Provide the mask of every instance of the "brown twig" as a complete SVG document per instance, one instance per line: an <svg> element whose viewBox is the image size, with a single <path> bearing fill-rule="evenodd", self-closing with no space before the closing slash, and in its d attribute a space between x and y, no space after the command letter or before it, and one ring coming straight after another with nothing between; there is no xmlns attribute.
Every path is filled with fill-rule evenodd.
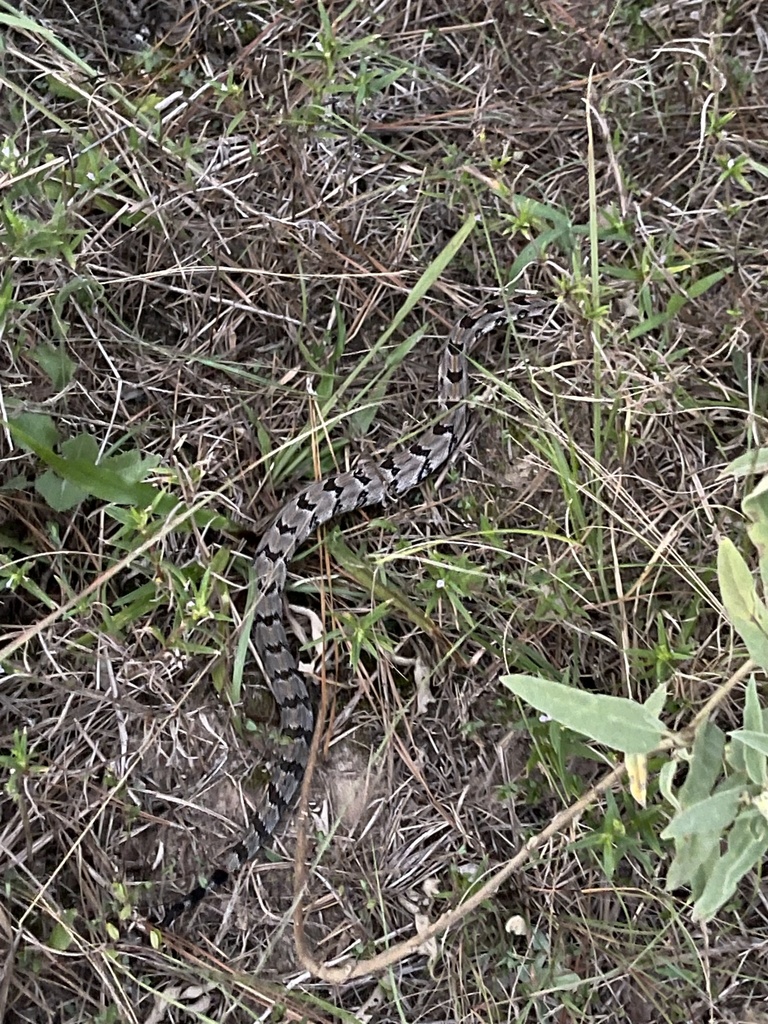
<svg viewBox="0 0 768 1024"><path fill-rule="evenodd" d="M504 883L516 873L545 842L562 831L573 822L602 795L620 783L626 774L626 764L622 762L572 805L555 816L547 827L527 841L519 852L494 873L483 885L458 906L444 913L425 929L381 953L367 959L354 961L339 967L333 967L318 960L308 946L305 931L305 913L302 900L307 874L306 800L322 729L317 728L300 801L297 836L294 894L294 933L298 955L305 969L329 984L340 984L386 970L420 949L424 944L458 925L487 900L496 894ZM688 745L697 729L715 709L757 666L750 660L745 663L711 697L685 730L664 740L649 757ZM325 700L319 714L318 726L324 720Z"/></svg>

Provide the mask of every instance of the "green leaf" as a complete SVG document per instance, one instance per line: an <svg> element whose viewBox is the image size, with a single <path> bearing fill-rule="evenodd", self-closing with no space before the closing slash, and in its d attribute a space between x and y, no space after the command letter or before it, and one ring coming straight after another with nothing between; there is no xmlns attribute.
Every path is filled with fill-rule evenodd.
<svg viewBox="0 0 768 1024"><path fill-rule="evenodd" d="M118 635L147 615L158 603L160 599L157 586L153 581L136 588L128 594L121 597L114 605L121 609L113 614L103 610L105 627L111 635Z"/></svg>
<svg viewBox="0 0 768 1024"><path fill-rule="evenodd" d="M95 468L99 454L98 444L92 435L85 433L67 439L61 443L60 448L64 457L69 460L80 460L91 465ZM98 468L102 468L101 464Z"/></svg>
<svg viewBox="0 0 768 1024"><path fill-rule="evenodd" d="M759 521L751 523L747 528L747 533L758 554L759 560L758 564L763 593L768 593L768 518L761 518Z"/></svg>
<svg viewBox="0 0 768 1024"><path fill-rule="evenodd" d="M518 253L512 265L507 272L507 280L514 281L527 267L541 259L548 247L562 239L567 239L571 231L570 223L564 217L562 226L544 230L536 234L535 238L526 244Z"/></svg>
<svg viewBox="0 0 768 1024"><path fill-rule="evenodd" d="M725 749L725 759L730 767L732 768L734 773L742 776L746 776L746 765L745 756L746 748L741 742L730 742Z"/></svg>
<svg viewBox="0 0 768 1024"><path fill-rule="evenodd" d="M768 588L768 534L768 477L764 477L742 501L742 509L749 522L747 528L748 536L758 552L760 576L764 594Z"/></svg>
<svg viewBox="0 0 768 1024"><path fill-rule="evenodd" d="M591 694L547 679L526 675L517 674L502 677L501 682L519 697L559 723L600 743L625 753L644 754L656 749L667 730L662 722L644 706L628 699L600 694Z"/></svg>
<svg viewBox="0 0 768 1024"><path fill-rule="evenodd" d="M754 675L751 675L746 689L744 713L744 729L741 734L741 741L745 743L747 748L745 752L745 767L750 780L762 788L768 780L768 773L766 769L766 756L768 752L768 738L762 730L762 711L758 698ZM744 736L755 737L764 743L763 747L745 740Z"/></svg>
<svg viewBox="0 0 768 1024"><path fill-rule="evenodd" d="M138 483L143 481L147 475L162 463L162 457L158 455L143 456L138 449L134 449L108 456L102 460L101 464L110 470L119 474L126 483Z"/></svg>
<svg viewBox="0 0 768 1024"><path fill-rule="evenodd" d="M750 621L754 616L758 600L752 574L743 557L729 538L725 538L721 541L718 551L717 571L721 594L726 610L732 623L736 626L737 621Z"/></svg>
<svg viewBox="0 0 768 1024"><path fill-rule="evenodd" d="M740 814L729 833L726 853L714 864L702 895L695 903L693 910L694 920L701 922L710 920L734 893L739 882L751 869L760 863L768 847L768 822L756 811L751 809Z"/></svg>
<svg viewBox="0 0 768 1024"><path fill-rule="evenodd" d="M686 290L687 298L697 298L709 290L734 271L732 266L731 266L725 269L713 272L692 283Z"/></svg>
<svg viewBox="0 0 768 1024"><path fill-rule="evenodd" d="M692 805L676 815L661 834L661 839L673 839L696 834L710 834L721 835L735 818L740 804L741 793L738 788L722 790Z"/></svg>
<svg viewBox="0 0 768 1024"><path fill-rule="evenodd" d="M720 833L698 833L694 835L687 835L676 840L676 853L668 871L665 885L666 891L670 892L682 886L690 886L696 898L703 892L709 873L708 867L719 857L721 838Z"/></svg>
<svg viewBox="0 0 768 1024"><path fill-rule="evenodd" d="M728 477L740 478L751 475L758 476L768 471L768 447L763 447L745 453L738 457L721 470L718 476L718 480Z"/></svg>
<svg viewBox="0 0 768 1024"><path fill-rule="evenodd" d="M718 578L722 597L729 619L743 640L752 659L764 668L768 668L768 610L758 596L752 575L744 559L730 540L726 538L721 541L718 553Z"/></svg>
<svg viewBox="0 0 768 1024"><path fill-rule="evenodd" d="M17 430L19 435L23 434L30 437L39 444L52 448L58 443L59 435L53 419L48 415L32 413L22 413L12 419L8 425L20 445L30 451L34 450L31 445L25 443L13 430Z"/></svg>
<svg viewBox="0 0 768 1024"><path fill-rule="evenodd" d="M695 737L692 754L686 778L677 795L681 807L686 808L699 803L709 796L723 769L723 756L726 738L724 732L708 719L698 730Z"/></svg>
<svg viewBox="0 0 768 1024"><path fill-rule="evenodd" d="M35 479L35 489L54 511L64 512L74 507L88 497L88 492L76 485L64 480L51 470L46 470Z"/></svg>
<svg viewBox="0 0 768 1024"><path fill-rule="evenodd" d="M761 520L764 522L768 519L768 478L763 477L742 500L742 509L746 516L754 522Z"/></svg>
<svg viewBox="0 0 768 1024"><path fill-rule="evenodd" d="M48 445L40 441L19 422L20 417L7 422L14 440L33 451L44 463L64 480L83 489L89 494L105 501L145 508L150 506L163 497L163 493L150 485L134 483L123 479L122 475L104 466L95 464L90 457L67 458L56 454ZM62 446L71 445L70 450L78 452L87 449L92 455L96 440L90 444L82 440L86 435L81 435Z"/></svg>
<svg viewBox="0 0 768 1024"><path fill-rule="evenodd" d="M644 706L652 715L656 716L660 715L663 710L667 697L667 687L665 683L662 683L654 689L654 690L644 702Z"/></svg>
<svg viewBox="0 0 768 1024"><path fill-rule="evenodd" d="M756 751L763 755L768 755L768 735L761 731L740 730L729 733L733 740L743 745L749 751ZM749 754L745 752L745 771L746 769L746 760Z"/></svg>
<svg viewBox="0 0 768 1024"><path fill-rule="evenodd" d="M684 294L674 294L669 298L664 312L652 314L638 324L628 332L628 340L634 340L651 330L671 321L690 300L703 294L733 271L731 267L727 269L713 272L688 286Z"/></svg>
<svg viewBox="0 0 768 1024"><path fill-rule="evenodd" d="M52 929L48 939L48 947L57 951L65 951L71 946L73 939L73 934L71 926L77 915L76 911L72 909L67 909L61 915L61 919L56 923Z"/></svg>
<svg viewBox="0 0 768 1024"><path fill-rule="evenodd" d="M668 322L672 319L671 314L668 311L652 314L638 323L635 327L631 328L627 335L628 341L632 341Z"/></svg>
<svg viewBox="0 0 768 1024"><path fill-rule="evenodd" d="M241 700L243 685L243 677L244 669L248 655L254 616L263 580L258 579L251 568L249 572L247 595L245 606L246 610L241 627L239 630L228 693L229 699L236 704Z"/></svg>
<svg viewBox="0 0 768 1024"><path fill-rule="evenodd" d="M75 364L70 358L63 343L56 346L51 344L40 346L31 353L31 357L49 377L56 391L62 391L71 381L74 374Z"/></svg>
<svg viewBox="0 0 768 1024"><path fill-rule="evenodd" d="M669 759L662 767L658 776L659 788L662 795L670 804L676 810L680 810L681 806L677 795L673 789L673 783L679 762L675 759Z"/></svg>

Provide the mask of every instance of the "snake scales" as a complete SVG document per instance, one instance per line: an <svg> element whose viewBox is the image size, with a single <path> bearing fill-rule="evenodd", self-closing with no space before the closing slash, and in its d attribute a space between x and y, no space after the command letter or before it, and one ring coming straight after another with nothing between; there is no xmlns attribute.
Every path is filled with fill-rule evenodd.
<svg viewBox="0 0 768 1024"><path fill-rule="evenodd" d="M307 764L314 728L314 711L307 686L294 657L284 625L282 605L288 565L297 547L322 525L339 516L358 509L397 500L447 463L462 441L467 421L466 399L468 388L467 355L476 339L505 322L526 319L535 307L518 302L487 304L461 317L450 331L440 362L438 376L438 399L446 414L440 422L412 443L377 460L363 458L352 469L309 484L282 507L258 543L254 557L254 571L263 584L253 616L252 640L279 710L281 735L280 756L272 771L263 803L252 819L248 833L224 856L223 865L214 871L208 881L165 909L159 925L166 927L180 915L200 902L211 890L221 886L268 843L297 792Z"/></svg>

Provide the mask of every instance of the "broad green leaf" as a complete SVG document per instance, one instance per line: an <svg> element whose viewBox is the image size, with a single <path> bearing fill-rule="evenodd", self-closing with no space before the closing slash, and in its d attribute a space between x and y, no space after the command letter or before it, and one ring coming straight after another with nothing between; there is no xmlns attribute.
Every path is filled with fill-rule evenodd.
<svg viewBox="0 0 768 1024"><path fill-rule="evenodd" d="M81 460L96 467L96 463L99 455L99 449L95 438L91 434L83 433L63 441L60 446L62 455L69 460Z"/></svg>
<svg viewBox="0 0 768 1024"><path fill-rule="evenodd" d="M13 431L24 432L35 441L42 445L52 448L58 443L59 435L53 419L49 415L32 413L22 413L12 419L8 425L14 435L15 440L23 447L29 450L35 450L25 442Z"/></svg>
<svg viewBox="0 0 768 1024"><path fill-rule="evenodd" d="M667 687L665 683L658 685L644 702L644 706L653 716L659 716L663 710L667 697Z"/></svg>
<svg viewBox="0 0 768 1024"><path fill-rule="evenodd" d="M721 595L727 612L732 623L738 629L738 622L751 620L755 614L755 608L758 600L752 574L741 554L729 538L724 538L721 542L718 550L717 569Z"/></svg>
<svg viewBox="0 0 768 1024"><path fill-rule="evenodd" d="M694 903L693 916L696 921L706 921L712 918L734 893L739 882L751 869L759 864L768 847L768 823L757 811L749 810L739 815L729 833L726 851L714 865L701 897Z"/></svg>
<svg viewBox="0 0 768 1024"><path fill-rule="evenodd" d="M682 808L686 808L700 802L709 796L723 769L723 757L726 739L724 733L712 721L708 720L697 730L687 776L677 795Z"/></svg>
<svg viewBox="0 0 768 1024"><path fill-rule="evenodd" d="M739 807L741 796L740 790L735 788L722 790L687 808L675 816L661 834L661 839L675 839L694 834L713 834L720 835L729 826L736 816Z"/></svg>
<svg viewBox="0 0 768 1024"><path fill-rule="evenodd" d="M740 478L752 475L756 476L768 472L768 446L747 452L738 457L721 470L718 476L718 480L728 477Z"/></svg>
<svg viewBox="0 0 768 1024"><path fill-rule="evenodd" d="M739 742L733 743L727 743L725 750L725 760L735 773L742 776L746 775L745 751L746 749L743 744Z"/></svg>
<svg viewBox="0 0 768 1024"><path fill-rule="evenodd" d="M715 865L720 860L720 850L722 843L719 842L711 848L710 856L702 860L701 864L693 873L690 883L691 897L695 900L699 898L703 893L706 887Z"/></svg>
<svg viewBox="0 0 768 1024"><path fill-rule="evenodd" d="M71 459L58 455L46 444L40 441L21 425L17 418L7 423L12 435L16 441L33 451L49 468L53 470L63 479L81 488L91 495L105 501L145 508L163 497L163 493L150 485L126 482L120 474L100 465L96 465L88 459L78 458Z"/></svg>
<svg viewBox="0 0 768 1024"><path fill-rule="evenodd" d="M690 886L694 891L694 897L700 896L706 881L700 883L700 888L696 891L696 879L698 874L719 856L721 837L719 833L699 833L694 835L687 835L675 841L676 853L668 871L665 885L666 891L670 892L682 886Z"/></svg>
<svg viewBox="0 0 768 1024"><path fill-rule="evenodd" d="M558 228L562 234L566 235L574 230L573 221L565 209L549 203L544 203L520 193L513 193L509 198L513 208L520 212L524 212L530 216L549 222ZM510 274L509 279L514 280L514 275Z"/></svg>
<svg viewBox="0 0 768 1024"><path fill-rule="evenodd" d="M762 787L768 779L768 774L766 770L766 754L768 754L768 736L762 732L762 712L758 698L754 675L751 675L746 689L744 713L744 733L750 735L757 734L765 741L765 745L762 749L747 741L745 755L745 765L748 776L752 782Z"/></svg>
<svg viewBox="0 0 768 1024"><path fill-rule="evenodd" d="M156 455L142 456L138 449L134 449L107 456L101 463L110 470L118 473L126 483L140 483L155 469L162 463L162 456Z"/></svg>
<svg viewBox="0 0 768 1024"><path fill-rule="evenodd" d="M733 741L744 745L746 749L744 763L745 771L747 768L747 760L749 751L754 751L758 752L762 755L768 755L768 735L761 731L755 731L743 729L729 733Z"/></svg>
<svg viewBox="0 0 768 1024"><path fill-rule="evenodd" d="M31 353L31 357L49 377L53 386L57 392L63 390L72 380L74 373L75 365L68 355L64 344L54 345L45 344L39 347Z"/></svg>
<svg viewBox="0 0 768 1024"><path fill-rule="evenodd" d="M742 509L749 522L747 533L758 554L758 565L764 594L768 591L768 477L764 477L742 501Z"/></svg>
<svg viewBox="0 0 768 1024"><path fill-rule="evenodd" d="M723 601L730 621L743 640L752 659L763 667L768 669L768 610L758 596L752 575L745 561L732 542L726 538L721 541L718 553L718 577Z"/></svg>
<svg viewBox="0 0 768 1024"><path fill-rule="evenodd" d="M501 682L519 697L559 723L600 743L628 754L646 754L658 747L666 731L664 724L644 706L628 699L601 694L592 694L543 678L520 674L501 677Z"/></svg>
<svg viewBox="0 0 768 1024"><path fill-rule="evenodd" d="M65 951L71 946L73 939L72 931L63 924L56 924L52 930L48 942L49 948L58 952Z"/></svg>
<svg viewBox="0 0 768 1024"><path fill-rule="evenodd" d="M743 641L751 658L762 667L768 670L768 611L761 601L756 606L753 620L732 620L733 625Z"/></svg>
<svg viewBox="0 0 768 1024"><path fill-rule="evenodd" d="M758 566L763 594L768 593L768 520L762 520L750 524L747 528L747 533L758 554Z"/></svg>
<svg viewBox="0 0 768 1024"><path fill-rule="evenodd" d="M522 247L507 273L507 279L514 282L518 277L528 267L539 260L549 247L563 239L567 239L571 232L571 228L566 218L564 218L562 224L553 228L543 230L537 233L535 238Z"/></svg>
<svg viewBox="0 0 768 1024"><path fill-rule="evenodd" d="M88 497L88 492L76 485L64 480L51 470L46 470L35 479L35 488L53 510L61 512L68 511Z"/></svg>
<svg viewBox="0 0 768 1024"><path fill-rule="evenodd" d="M761 815L768 822L768 791L764 790L752 798L752 805Z"/></svg>
<svg viewBox="0 0 768 1024"><path fill-rule="evenodd" d="M768 517L768 478L763 477L742 500L742 510L747 517L754 522L762 521L765 522ZM762 451L768 456L768 449L763 449Z"/></svg>
<svg viewBox="0 0 768 1024"><path fill-rule="evenodd" d="M677 759L670 759L661 768L658 778L660 791L662 795L670 804L676 810L680 810L681 806L677 795L673 789L674 778L680 763Z"/></svg>
<svg viewBox="0 0 768 1024"><path fill-rule="evenodd" d="M555 971L548 981L548 990L552 992L563 992L576 991L582 987L584 983L584 979L575 972L564 970L559 971Z"/></svg>
<svg viewBox="0 0 768 1024"><path fill-rule="evenodd" d="M27 490L32 482L23 474L15 474L0 482L0 492L9 492Z"/></svg>

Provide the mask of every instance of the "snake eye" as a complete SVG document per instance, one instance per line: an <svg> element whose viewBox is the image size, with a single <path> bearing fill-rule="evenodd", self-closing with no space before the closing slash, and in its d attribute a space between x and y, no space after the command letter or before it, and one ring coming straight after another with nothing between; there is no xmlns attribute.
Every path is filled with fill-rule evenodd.
<svg viewBox="0 0 768 1024"><path fill-rule="evenodd" d="M542 313L548 308L548 304L534 295L521 295L517 297L515 304L514 319L518 321L526 321L535 317Z"/></svg>

